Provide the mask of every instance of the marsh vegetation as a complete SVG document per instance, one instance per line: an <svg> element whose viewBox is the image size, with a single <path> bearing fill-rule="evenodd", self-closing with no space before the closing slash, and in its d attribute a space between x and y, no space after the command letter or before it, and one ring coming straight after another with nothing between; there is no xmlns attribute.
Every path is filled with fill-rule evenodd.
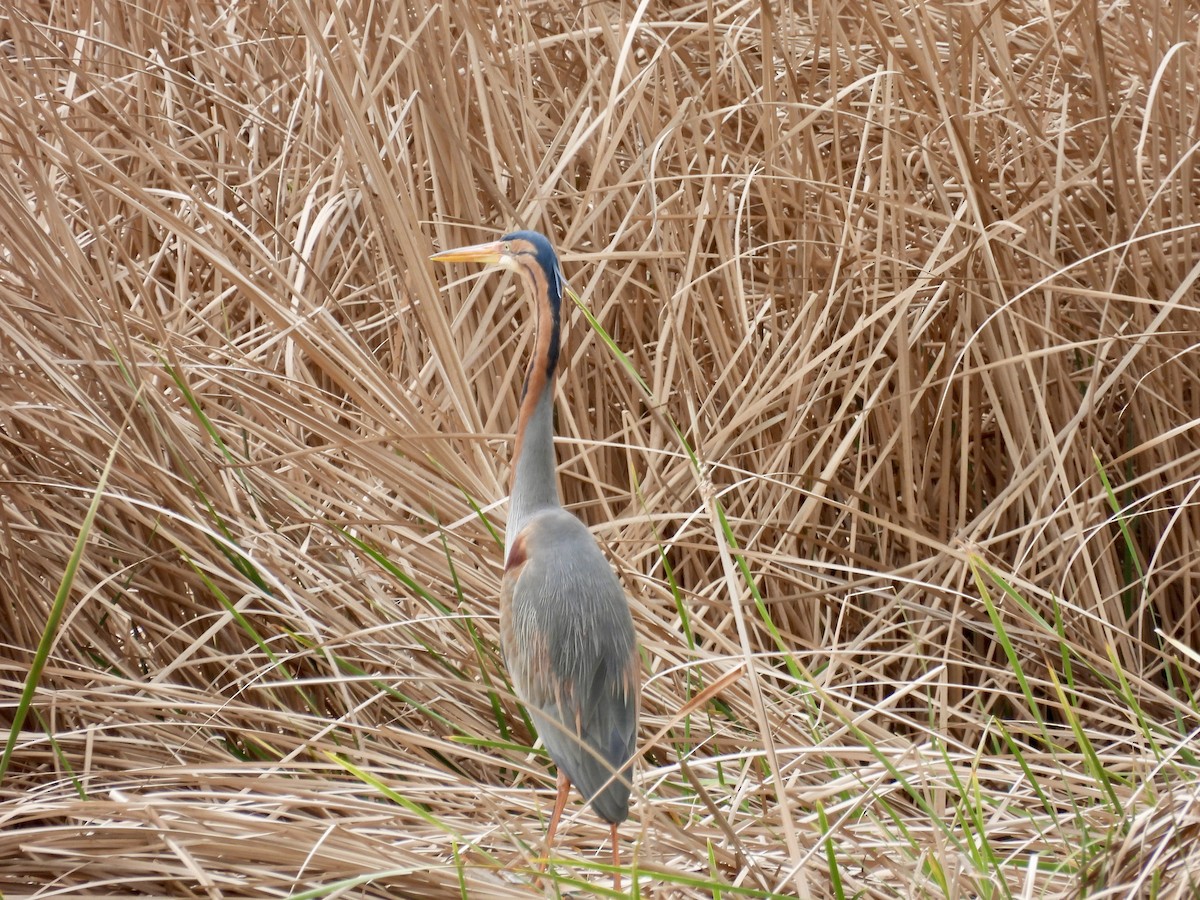
<svg viewBox="0 0 1200 900"><path fill-rule="evenodd" d="M556 425L563 497L607 547L630 595L644 663L641 738L624 878L646 897L1194 897L1200 877L1200 613L1200 222L1198 9L1189 3L943 2L437 4L426 8L348 3L44 4L21 0L0 12L0 569L0 889L9 897L517 897L606 891L605 825L573 801L547 874L535 885L555 782L498 660L496 616L511 432L529 340L526 304L512 280L435 273L428 254L525 226L553 236L578 301L568 311Z"/></svg>

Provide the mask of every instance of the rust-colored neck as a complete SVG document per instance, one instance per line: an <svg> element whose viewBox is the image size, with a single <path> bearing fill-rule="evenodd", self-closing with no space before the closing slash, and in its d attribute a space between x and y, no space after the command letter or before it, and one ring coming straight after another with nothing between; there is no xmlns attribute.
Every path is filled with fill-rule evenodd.
<svg viewBox="0 0 1200 900"><path fill-rule="evenodd" d="M561 293L557 277L548 282L546 273L532 256L518 258L521 265L521 277L526 289L536 300L536 329L533 353L526 373L519 411L514 449L509 518L506 533L506 547L513 546L515 538L531 515L543 508L560 506L553 441L553 400L559 350Z"/></svg>

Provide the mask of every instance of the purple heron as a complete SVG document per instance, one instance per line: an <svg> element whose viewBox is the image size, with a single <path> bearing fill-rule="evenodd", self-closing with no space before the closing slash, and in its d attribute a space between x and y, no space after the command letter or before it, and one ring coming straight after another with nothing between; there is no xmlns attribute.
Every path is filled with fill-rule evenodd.
<svg viewBox="0 0 1200 900"><path fill-rule="evenodd" d="M628 817L630 788L629 763L635 748L640 665L628 601L618 579L587 527L561 505L557 484L553 431L555 377L558 363L563 279L557 255L546 237L534 231L516 231L498 241L444 251L431 257L439 263L476 262L516 271L536 305L534 348L521 394L512 463L512 480L500 605L500 647L516 693L524 703L558 771L556 801L546 834L550 847L572 784L610 826L614 866L620 866L617 826ZM620 889L620 873L614 873L614 885Z"/></svg>

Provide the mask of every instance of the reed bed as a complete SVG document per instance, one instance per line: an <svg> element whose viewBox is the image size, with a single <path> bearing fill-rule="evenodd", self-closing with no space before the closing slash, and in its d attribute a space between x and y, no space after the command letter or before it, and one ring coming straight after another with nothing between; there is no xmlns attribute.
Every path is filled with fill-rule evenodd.
<svg viewBox="0 0 1200 900"><path fill-rule="evenodd" d="M562 496L604 543L630 594L645 672L633 815L623 828L625 886L642 897L1190 897L1200 892L1200 502L1199 11L1190 3L944 2L434 4L18 2L0 11L0 722L0 889L5 897L514 897L612 894L605 825L575 801L548 860L543 839L554 779L498 659L496 617L508 462L531 311L511 279L432 269L429 253L528 226L552 236L572 287L557 411Z"/></svg>

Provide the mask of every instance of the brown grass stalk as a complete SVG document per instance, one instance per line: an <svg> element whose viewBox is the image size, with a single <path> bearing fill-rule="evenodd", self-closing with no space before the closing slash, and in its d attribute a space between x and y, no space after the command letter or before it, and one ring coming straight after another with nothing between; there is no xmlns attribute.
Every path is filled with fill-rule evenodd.
<svg viewBox="0 0 1200 900"><path fill-rule="evenodd" d="M510 690L497 651L496 609L510 439L530 332L517 284L434 273L428 254L523 226L542 229L559 245L567 277L603 332L570 307L557 412L562 495L605 544L630 593L646 671L634 812L621 832L644 896L1192 896L1200 879L1197 806L1200 358L1197 10L1187 4L923 3L435 4L40 4L22 0L0 11L0 718L9 726L103 466L120 442L93 528L0 790L0 889L6 897L497 897L607 889L605 825L574 803L540 881L553 779Z"/></svg>

